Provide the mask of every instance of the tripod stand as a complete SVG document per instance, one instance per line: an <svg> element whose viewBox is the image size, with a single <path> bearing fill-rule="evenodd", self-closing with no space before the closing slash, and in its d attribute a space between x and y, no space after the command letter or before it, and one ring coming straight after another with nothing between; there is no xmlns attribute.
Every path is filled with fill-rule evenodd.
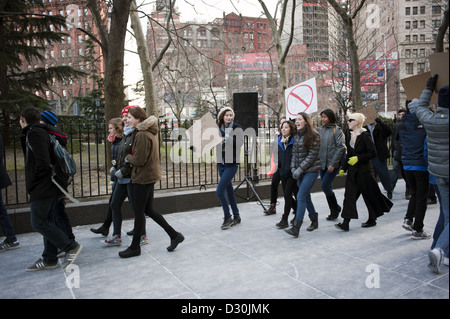
<svg viewBox="0 0 450 319"><path fill-rule="evenodd" d="M253 182L258 182L259 180L257 173L256 162L253 171L253 178L250 173L252 172L251 165L248 161L248 136L244 136L244 166L245 176L243 180L238 184L234 190L235 196L239 197L248 201L256 197L263 209L263 210L267 210L254 187ZM245 182L246 184L246 197L243 197L235 193ZM250 190L254 194L251 197ZM256 150L257 148L257 142L256 145Z"/></svg>

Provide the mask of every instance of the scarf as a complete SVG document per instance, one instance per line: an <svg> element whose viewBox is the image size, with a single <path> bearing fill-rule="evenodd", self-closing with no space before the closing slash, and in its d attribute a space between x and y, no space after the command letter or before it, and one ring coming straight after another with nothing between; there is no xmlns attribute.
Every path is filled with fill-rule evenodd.
<svg viewBox="0 0 450 319"><path fill-rule="evenodd" d="M129 126L125 126L124 129L124 134L127 136L131 134L134 130L135 129Z"/></svg>
<svg viewBox="0 0 450 319"><path fill-rule="evenodd" d="M363 132L367 130L363 128L358 128L353 131L351 131L351 134L350 145L353 149L355 147L355 143L358 136Z"/></svg>
<svg viewBox="0 0 450 319"><path fill-rule="evenodd" d="M108 135L108 141L112 143L113 143L117 135L116 133L112 135Z"/></svg>

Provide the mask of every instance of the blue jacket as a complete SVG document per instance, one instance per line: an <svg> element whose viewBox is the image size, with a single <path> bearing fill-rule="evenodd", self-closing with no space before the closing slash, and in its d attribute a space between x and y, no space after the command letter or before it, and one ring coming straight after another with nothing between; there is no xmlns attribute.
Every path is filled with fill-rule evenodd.
<svg viewBox="0 0 450 319"><path fill-rule="evenodd" d="M290 137L286 149L285 149L284 145L281 141L281 135L278 139L278 168L280 175L282 178L286 178L292 176L290 165L292 157L292 150L294 141L294 137Z"/></svg>
<svg viewBox="0 0 450 319"><path fill-rule="evenodd" d="M399 126L399 133L402 146L402 154L401 159L405 170L411 170L426 171L428 166L424 148L425 148L426 131L424 127L418 119L415 113L411 113L409 114L405 114L402 119Z"/></svg>

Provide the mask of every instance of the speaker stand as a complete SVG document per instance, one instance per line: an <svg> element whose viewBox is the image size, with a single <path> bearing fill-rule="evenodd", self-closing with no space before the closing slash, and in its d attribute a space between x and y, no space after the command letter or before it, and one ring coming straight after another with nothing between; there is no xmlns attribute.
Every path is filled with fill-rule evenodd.
<svg viewBox="0 0 450 319"><path fill-rule="evenodd" d="M255 189L252 182L251 178L247 175L246 175L239 185L238 184L234 190L236 196L240 198L247 200L245 201L249 201L252 199L256 197L265 212L266 208L261 199ZM245 183L246 183L246 197L243 197L237 194L236 195L236 191ZM250 196L250 190L253 194L253 196Z"/></svg>

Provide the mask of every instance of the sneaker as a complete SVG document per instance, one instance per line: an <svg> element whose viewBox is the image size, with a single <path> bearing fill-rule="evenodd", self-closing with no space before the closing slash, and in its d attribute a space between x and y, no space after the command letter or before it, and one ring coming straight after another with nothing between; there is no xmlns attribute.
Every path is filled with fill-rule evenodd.
<svg viewBox="0 0 450 319"><path fill-rule="evenodd" d="M236 225L240 223L241 223L241 219L240 216L234 216L233 221L233 222L232 226Z"/></svg>
<svg viewBox="0 0 450 319"><path fill-rule="evenodd" d="M448 257L444 257L443 264L448 267L449 267L449 258Z"/></svg>
<svg viewBox="0 0 450 319"><path fill-rule="evenodd" d="M147 245L148 243L148 237L146 235L142 235L140 241L140 246Z"/></svg>
<svg viewBox="0 0 450 319"><path fill-rule="evenodd" d="M435 249L429 251L428 254L429 259L430 263L428 266L434 273L439 274L440 272L440 267L442 263L443 259L443 253L440 249L434 248Z"/></svg>
<svg viewBox="0 0 450 319"><path fill-rule="evenodd" d="M66 252L65 259L63 263L62 268L64 269L73 263L77 258L82 249L82 245L78 244L75 248L70 250Z"/></svg>
<svg viewBox="0 0 450 319"><path fill-rule="evenodd" d="M120 246L122 244L122 240L120 236L118 235L113 235L113 237L106 239L103 241L104 245L109 246Z"/></svg>
<svg viewBox="0 0 450 319"><path fill-rule="evenodd" d="M66 254L67 253L63 251L58 249L57 254L57 258L61 258L65 257Z"/></svg>
<svg viewBox="0 0 450 319"><path fill-rule="evenodd" d="M37 261L26 268L26 271L30 272L33 271L45 270L54 269L58 267L57 263L51 264L44 262L45 261L41 258L40 257Z"/></svg>
<svg viewBox="0 0 450 319"><path fill-rule="evenodd" d="M413 230L412 234L412 238L415 239L430 239L431 237L431 235L422 230L423 231L418 232L418 231Z"/></svg>
<svg viewBox="0 0 450 319"><path fill-rule="evenodd" d="M11 243L8 243L5 238L5 240L1 243L0 244L0 252L6 251L8 250L12 250L18 248L20 244L18 241L15 241Z"/></svg>
<svg viewBox="0 0 450 319"><path fill-rule="evenodd" d="M224 218L224 221L221 227L222 229L226 229L230 228L233 224L233 219L229 216Z"/></svg>
<svg viewBox="0 0 450 319"><path fill-rule="evenodd" d="M412 227L413 223L411 220L407 219L405 219L402 226L405 230L409 231L413 231Z"/></svg>

